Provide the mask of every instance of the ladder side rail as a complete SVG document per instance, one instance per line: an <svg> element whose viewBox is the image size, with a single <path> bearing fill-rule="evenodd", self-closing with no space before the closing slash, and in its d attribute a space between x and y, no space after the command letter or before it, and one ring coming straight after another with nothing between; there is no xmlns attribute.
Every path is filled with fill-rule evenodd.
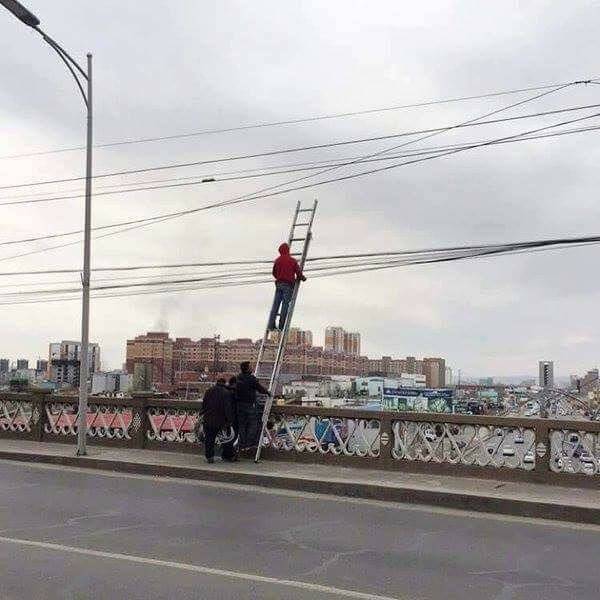
<svg viewBox="0 0 600 600"><path fill-rule="evenodd" d="M296 210L295 210L293 219L288 238L288 245L291 245L291 242L294 237L294 233L296 226L300 209L301 207L301 202L297 200Z"/></svg>
<svg viewBox="0 0 600 600"><path fill-rule="evenodd" d="M269 395L266 399L261 422L261 427L255 458L255 462L259 462L264 437L273 403L273 398L283 360L283 355L289 332L292 315L299 286L299 280L295 285L293 294L289 306L285 324L281 334L278 347L268 388Z"/></svg>
<svg viewBox="0 0 600 600"><path fill-rule="evenodd" d="M313 205L310 218L308 224L306 234L306 240L303 249L301 257L299 262L302 273L303 272L308 251L308 247L312 237L312 227L318 203L318 200L314 199Z"/></svg>
<svg viewBox="0 0 600 600"><path fill-rule="evenodd" d="M258 377L259 375L259 370L260 366L264 353L265 347L267 343L268 337L268 329L266 329L264 334L260 345L256 363L255 370L255 376ZM268 322L267 325L268 328Z"/></svg>
<svg viewBox="0 0 600 600"><path fill-rule="evenodd" d="M280 337L278 349L269 386L269 391L273 393L277 384L282 363L293 314L300 286L300 282L298 279L295 284L291 300L289 306L281 337ZM301 257L299 263L301 271L303 271L309 247L312 237L312 226L318 202L319 201L315 200L313 206L305 240L303 246ZM299 205L296 211L297 216Z"/></svg>
<svg viewBox="0 0 600 600"><path fill-rule="evenodd" d="M263 411L261 429L255 457L255 462L259 462L262 448L263 440L273 402L273 395L277 385L282 364L296 301L300 286L300 281L297 279L288 310L283 330L280 337L279 344L268 389L271 395L267 397ZM313 206L300 261L299 262L302 271L303 270L312 236L312 226L318 202L315 200Z"/></svg>
<svg viewBox="0 0 600 600"><path fill-rule="evenodd" d="M291 319L295 305L300 282L297 280L288 311L277 352L268 389L270 394L266 399L263 411L261 428L255 458L255 462L259 463L263 441L273 403L273 397L279 377L280 372L283 361L283 357L291 323ZM307 237L307 246L311 236Z"/></svg>

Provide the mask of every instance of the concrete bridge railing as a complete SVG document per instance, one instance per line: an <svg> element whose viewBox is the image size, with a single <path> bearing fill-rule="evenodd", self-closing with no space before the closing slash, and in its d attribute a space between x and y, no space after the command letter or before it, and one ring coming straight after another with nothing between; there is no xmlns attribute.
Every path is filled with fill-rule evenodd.
<svg viewBox="0 0 600 600"><path fill-rule="evenodd" d="M118 447L198 451L198 440L201 429L201 402L159 399L151 397L128 398L90 398L87 417L89 443ZM77 435L78 401L76 397L70 396L28 394L2 394L0 398L0 437L49 442L75 443Z"/></svg>
<svg viewBox="0 0 600 600"><path fill-rule="evenodd" d="M265 458L324 463L352 467L522 480L571 485L600 486L600 423L583 421L458 415L440 413L384 412L335 408L289 406L274 406L263 445ZM156 449L199 453L202 436L201 402L159 399L152 397L121 398L91 398L87 418L89 442L120 447ZM77 399L70 396L24 394L2 394L0 398L0 437L51 442L75 443L77 432Z"/></svg>

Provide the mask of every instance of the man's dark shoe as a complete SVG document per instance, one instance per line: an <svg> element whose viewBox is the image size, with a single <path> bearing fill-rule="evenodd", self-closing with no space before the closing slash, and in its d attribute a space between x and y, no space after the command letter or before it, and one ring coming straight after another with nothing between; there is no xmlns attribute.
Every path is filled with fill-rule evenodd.
<svg viewBox="0 0 600 600"><path fill-rule="evenodd" d="M214 458L208 458L207 457L206 462L209 464L214 464Z"/></svg>

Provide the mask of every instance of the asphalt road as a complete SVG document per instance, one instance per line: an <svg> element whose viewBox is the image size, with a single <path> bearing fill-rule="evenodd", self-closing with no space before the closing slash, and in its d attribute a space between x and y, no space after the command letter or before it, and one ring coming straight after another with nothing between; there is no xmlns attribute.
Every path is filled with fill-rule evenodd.
<svg viewBox="0 0 600 600"><path fill-rule="evenodd" d="M489 516L294 493L68 469L0 462L0 599L8 599L212 599L289 599L384 598L443 600L597 600L599 580L600 528Z"/></svg>

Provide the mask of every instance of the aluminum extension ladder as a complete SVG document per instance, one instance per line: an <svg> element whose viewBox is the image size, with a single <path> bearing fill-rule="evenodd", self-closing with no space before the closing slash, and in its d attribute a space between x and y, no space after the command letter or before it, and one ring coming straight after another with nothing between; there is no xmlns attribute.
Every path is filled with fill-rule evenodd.
<svg viewBox="0 0 600 600"><path fill-rule="evenodd" d="M278 345L269 381L268 390L270 394L266 400L262 417L262 423L254 462L259 462L264 437L273 401L273 396L277 387L294 310L301 282L297 279L292 295L283 329L279 331ZM311 208L303 208L300 201L297 203L288 239L291 255L298 260L301 270L303 271L309 247L312 237L312 227L317 207L318 201L314 200ZM259 378L261 364L263 360L265 349L268 343L270 330L268 328L268 321L259 351L254 375ZM301 244L301 248L297 247Z"/></svg>

